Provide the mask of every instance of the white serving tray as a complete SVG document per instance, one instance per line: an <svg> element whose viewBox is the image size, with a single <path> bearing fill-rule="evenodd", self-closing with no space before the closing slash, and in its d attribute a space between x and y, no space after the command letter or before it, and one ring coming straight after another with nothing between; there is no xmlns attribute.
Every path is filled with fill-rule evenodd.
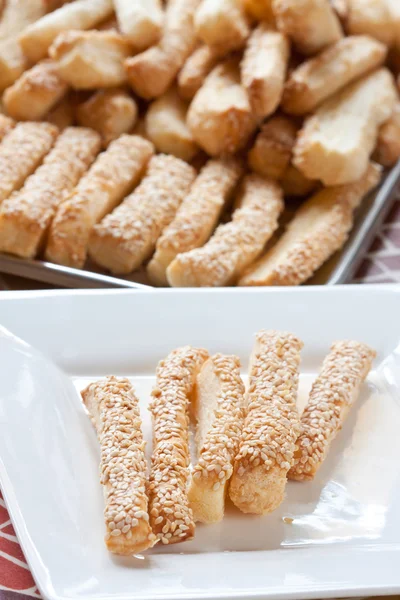
<svg viewBox="0 0 400 600"><path fill-rule="evenodd" d="M395 351L400 341L400 286L337 286L293 289L198 291L133 291L0 293L0 324L14 334L0 333L0 483L20 541L42 595L49 600L182 600L219 599L252 600L300 599L400 593L400 465L400 356ZM223 524L198 527L195 539L185 544L157 548L143 556L120 558L108 554L103 543L103 500L98 478L99 449L96 438L76 390L90 380L111 373L131 376L141 400L146 439L150 439L150 422L147 407L157 361L175 347L188 343L207 347L212 352L238 353L245 366L255 332L262 328L287 329L304 339L300 401L304 403L307 391L332 340L354 338L372 344L378 351L375 369L314 483L289 483L286 500L279 510L266 517L245 516L229 506ZM47 355L49 361L28 344Z"/></svg>

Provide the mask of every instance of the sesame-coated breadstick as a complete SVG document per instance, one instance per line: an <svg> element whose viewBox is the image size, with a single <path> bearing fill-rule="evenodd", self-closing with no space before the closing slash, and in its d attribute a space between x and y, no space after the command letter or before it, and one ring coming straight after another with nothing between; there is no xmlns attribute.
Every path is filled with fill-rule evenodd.
<svg viewBox="0 0 400 600"><path fill-rule="evenodd" d="M36 65L23 73L19 79L10 87L6 89L3 95L3 102L8 114L12 117L18 120L41 120L50 110L66 93L68 89L67 83L61 79L58 73L56 63L50 60L46 60Z"/></svg>
<svg viewBox="0 0 400 600"><path fill-rule="evenodd" d="M208 240L226 203L230 198L243 171L241 164L236 158L224 158L226 159L211 160L205 165L196 179L189 193L182 203L170 225L165 229L156 244L156 251L148 266L148 273L154 284L161 285L167 285L168 281L166 275L167 267L179 253L183 253L200 246Z"/></svg>
<svg viewBox="0 0 400 600"><path fill-rule="evenodd" d="M159 96L167 90L187 58L193 50L196 44L196 38L193 21L195 12L200 0L169 0L166 10L164 28L159 44L125 61L125 66L129 82L136 93L148 100Z"/></svg>
<svg viewBox="0 0 400 600"><path fill-rule="evenodd" d="M73 192L61 203L51 226L45 255L50 261L77 268L83 267L86 257L89 238L92 227L117 206L122 199L137 185L153 153L153 148L150 142L137 136L123 135L110 144L107 150L99 155L84 177L80 181Z"/></svg>
<svg viewBox="0 0 400 600"><path fill-rule="evenodd" d="M287 474L293 462L296 440L300 433L300 421L297 411L296 402L298 385L300 354L303 344L294 334L272 331L260 331L256 336L256 342L250 362L249 387L246 396L246 415L238 453L236 457L229 492L231 500L242 511L247 513L262 514L270 512L277 508L284 498Z"/></svg>
<svg viewBox="0 0 400 600"><path fill-rule="evenodd" d="M189 413L188 406L193 394L197 375L208 355L206 350L185 346L170 353L157 367L157 381L152 393L153 399L150 407L153 417L153 448L149 488L149 502L150 524L155 535L165 544L171 544L191 539L194 535L195 526L187 495L189 479L189 465L190 459L188 441Z"/></svg>
<svg viewBox="0 0 400 600"><path fill-rule="evenodd" d="M11 118L3 114L0 114L0 142L4 139L7 134L14 128L16 124L14 120Z"/></svg>
<svg viewBox="0 0 400 600"><path fill-rule="evenodd" d="M244 44L250 32L249 23L243 7L242 0L202 0L202 1L196 12L194 21L197 35L203 42L212 47L218 48L220 53L227 53L233 50L240 49Z"/></svg>
<svg viewBox="0 0 400 600"><path fill-rule="evenodd" d="M299 51L303 54L309 55L318 53L322 49L339 40L343 35L339 19L330 4L329 0L273 0L273 10L276 18L278 29L287 34L292 40Z"/></svg>
<svg viewBox="0 0 400 600"><path fill-rule="evenodd" d="M274 180L267 180L256 175L249 175L243 181L243 192L240 207L234 211L231 221L226 224L219 225L211 239L203 246L177 256L167 269L167 275L170 285L174 287L215 287L233 284L244 269L258 257L266 244L278 227L278 219L284 207L282 189Z"/></svg>
<svg viewBox="0 0 400 600"><path fill-rule="evenodd" d="M233 472L233 462L239 447L239 441L243 423L244 411L244 386L240 374L240 360L235 356L216 354L205 362L197 378L196 384L195 409L197 424L196 438L198 450L198 462L194 468L188 495L193 514L194 520L206 523L218 522L223 519L226 494L229 480Z"/></svg>
<svg viewBox="0 0 400 600"><path fill-rule="evenodd" d="M161 0L114 0L115 10L120 30L125 37L129 40L137 51L143 50L156 43L159 39L162 31L163 19L164 18Z"/></svg>
<svg viewBox="0 0 400 600"><path fill-rule="evenodd" d="M239 286L272 286L299 285L309 279L314 273L336 250L340 249L345 242L353 223L353 212L367 193L377 185L381 177L381 169L376 164L370 164L365 175L358 181L354 183L322 189L305 202L298 210L275 245L249 267L239 281Z"/></svg>
<svg viewBox="0 0 400 600"><path fill-rule="evenodd" d="M253 111L257 118L261 120L273 113L279 105L283 92L290 52L290 46L288 38L282 33L275 30L268 24L262 22L253 32L248 41L241 65L242 83L248 94Z"/></svg>
<svg viewBox="0 0 400 600"><path fill-rule="evenodd" d="M101 449L101 458L100 469L105 498L105 519L106 531L105 540L108 550L116 554L129 555L151 548L157 540L152 531L149 523L148 500L146 493L146 462L144 452L145 445L141 429L142 424L137 397L131 384L128 379L110 376L103 380L90 384L82 393L82 397L97 431Z"/></svg>
<svg viewBox="0 0 400 600"><path fill-rule="evenodd" d="M58 129L53 125L46 123L18 123L5 137L0 146L0 203L14 191L19 189L23 184L25 180L37 167L45 156L50 150L58 134Z"/></svg>
<svg viewBox="0 0 400 600"><path fill-rule="evenodd" d="M370 369L373 360L376 355L375 351L365 344L354 341L340 341L333 344L329 353L324 360L321 371L313 384L308 401L301 418L301 427L302 431L296 443L298 448L295 453L294 463L289 472L289 479L300 480L312 480L326 457L331 444L342 427L350 409L359 396L360 388Z"/></svg>
<svg viewBox="0 0 400 600"><path fill-rule="evenodd" d="M177 81L179 93L181 97L187 100L192 100L195 95L203 84L205 79L219 61L220 54L213 48L207 45L202 45L194 50L194 52L189 56L178 75Z"/></svg>
<svg viewBox="0 0 400 600"><path fill-rule="evenodd" d="M50 225L58 206L75 185L93 161L100 148L100 138L97 133L89 129L71 127L64 130L58 138L53 148L44 160L43 164L26 180L22 189L3 202L0 212L0 250L26 258L34 258L41 249Z"/></svg>
<svg viewBox="0 0 400 600"><path fill-rule="evenodd" d="M175 157L160 154L150 160L146 175L135 191L122 202L116 209L93 228L89 243L89 254L94 261L114 273L128 274L141 265L153 252L158 238L166 226L172 221L179 206L188 193L195 176L195 170L185 162Z"/></svg>
<svg viewBox="0 0 400 600"><path fill-rule="evenodd" d="M24 53L32 63L37 62L46 56L50 46L59 34L64 31L89 29L111 16L113 9L113 4L112 0L77 0L73 2L66 4L60 8L46 15L25 29L18 39Z"/></svg>

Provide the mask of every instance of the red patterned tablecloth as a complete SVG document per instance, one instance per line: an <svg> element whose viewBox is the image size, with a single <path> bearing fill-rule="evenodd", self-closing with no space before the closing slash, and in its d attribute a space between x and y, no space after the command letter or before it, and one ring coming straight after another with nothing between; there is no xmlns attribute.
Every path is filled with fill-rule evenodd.
<svg viewBox="0 0 400 600"><path fill-rule="evenodd" d="M21 594L32 597L41 598L25 560L17 539L3 499L0 492L0 600L22 600ZM400 282L400 194L387 220L381 229L371 248L367 254L364 262L356 276L355 283L387 283ZM6 276L0 276L0 289L28 289L33 286L32 282L24 281L18 278ZM46 287L45 285L35 287Z"/></svg>

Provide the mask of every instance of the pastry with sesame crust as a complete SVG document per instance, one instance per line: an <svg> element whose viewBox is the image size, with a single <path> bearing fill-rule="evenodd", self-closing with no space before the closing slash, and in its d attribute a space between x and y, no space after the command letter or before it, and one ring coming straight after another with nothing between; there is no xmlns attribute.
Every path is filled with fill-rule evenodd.
<svg viewBox="0 0 400 600"><path fill-rule="evenodd" d="M229 200L243 171L240 161L235 158L224 158L207 162L196 179L189 193L183 201L175 217L171 223L164 231L157 242L155 253L147 268L148 274L152 282L158 285L168 285L167 268L179 253L187 252L192 249L199 247L208 240L224 207Z"/></svg>
<svg viewBox="0 0 400 600"><path fill-rule="evenodd" d="M370 371L372 362L376 355L375 351L365 344L355 341L340 341L334 343L331 347L330 353L325 358L320 372L312 387L308 402L301 417L301 434L296 442L297 448L294 455L294 463L289 472L289 479L296 480L312 480L328 454L330 446L340 430L352 406L358 398L361 386Z"/></svg>
<svg viewBox="0 0 400 600"><path fill-rule="evenodd" d="M157 241L163 230L173 219L177 210L184 198L188 193L191 185L195 178L195 170L185 162L173 156L160 154L150 160L146 174L139 186L116 209L93 228L89 243L89 253L92 259L98 264L114 273L127 274L140 266L153 252Z"/></svg>
<svg viewBox="0 0 400 600"><path fill-rule="evenodd" d="M0 113L0 143L8 133L15 127L16 123L13 119L5 115Z"/></svg>
<svg viewBox="0 0 400 600"><path fill-rule="evenodd" d="M205 362L197 378L194 402L194 411L197 422L196 438L198 451L198 462L194 468L188 496L194 519L203 523L212 523L221 521L224 515L225 499L230 478L233 471L233 462L238 450L244 415L244 386L240 374L240 362L238 357L216 354Z"/></svg>
<svg viewBox="0 0 400 600"><path fill-rule="evenodd" d="M309 279L313 274L332 254L344 245L353 224L353 213L365 195L379 183L382 174L381 167L371 162L364 176L358 182L323 189L315 194L300 207L277 242L266 254L249 266L239 281L239 286L276 286L299 285Z"/></svg>
<svg viewBox="0 0 400 600"><path fill-rule="evenodd" d="M110 376L103 380L90 384L81 394L97 432L101 449L101 461L100 465L101 481L104 487L105 503L105 519L106 531L105 540L108 550L116 554L129 555L151 548L157 540L150 527L148 509L148 498L146 494L146 463L144 451L145 444L141 429L142 424L140 416L138 401L133 388L128 379Z"/></svg>
<svg viewBox="0 0 400 600"><path fill-rule="evenodd" d="M256 336L256 343L250 360L249 387L246 393L246 414L229 490L230 499L243 513L264 514L274 510L284 501L287 474L292 465L297 439L300 433L300 421L297 411L296 402L298 386L300 352L303 344L294 334L274 331L260 331Z"/></svg>
<svg viewBox="0 0 400 600"><path fill-rule="evenodd" d="M265 179L253 174L246 176L243 182L243 188L239 206L233 213L232 220L228 223L219 225L210 240L203 246L177 256L168 267L167 272L169 283L174 287L214 287L228 285L234 283L246 267L258 257L271 237L278 227L278 219L284 208L282 188L274 181Z"/></svg>
<svg viewBox="0 0 400 600"><path fill-rule="evenodd" d="M173 351L158 364L156 385L152 393L153 398L150 408L153 418L153 448L149 488L150 524L154 533L163 544L172 544L191 539L194 535L195 527L192 510L189 505L188 494L190 456L189 451L189 403L194 393L196 378L208 355L206 350L186 346Z"/></svg>

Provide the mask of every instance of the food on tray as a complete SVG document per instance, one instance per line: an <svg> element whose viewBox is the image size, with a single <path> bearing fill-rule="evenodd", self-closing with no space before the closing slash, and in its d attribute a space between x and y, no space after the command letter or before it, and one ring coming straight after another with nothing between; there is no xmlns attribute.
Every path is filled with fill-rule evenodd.
<svg viewBox="0 0 400 600"><path fill-rule="evenodd" d="M232 220L225 224L219 225L211 238L204 246L176 256L167 269L167 279L173 287L212 287L228 285L234 283L242 273L245 268L257 258L278 227L278 219L284 207L282 190L278 184L272 180L267 180L256 175L248 175L243 181L243 189L238 208L233 213Z"/></svg>
<svg viewBox="0 0 400 600"><path fill-rule="evenodd" d="M321 371L313 384L308 401L301 418L301 425L302 431L297 441L297 449L294 456L294 463L289 472L289 478L297 480L313 479L326 457L332 442L341 428L351 407L357 399L361 386L369 371L376 353L368 345L352 341L342 341L333 344L330 352L323 362Z"/></svg>
<svg viewBox="0 0 400 600"><path fill-rule="evenodd" d="M58 137L52 149L45 158L42 165L26 180L23 187L9 198L5 199L1 206L0 213L0 250L8 252L26 258L34 258L43 245L52 220L57 209L66 196L73 188L94 160L100 148L100 137L93 130L81 128L67 128Z"/></svg>
<svg viewBox="0 0 400 600"><path fill-rule="evenodd" d="M187 100L192 100L203 84L206 78L220 60L220 53L215 49L207 45L202 45L197 48L194 51L187 59L178 75L177 81L178 85L178 90L181 97Z"/></svg>
<svg viewBox="0 0 400 600"><path fill-rule="evenodd" d="M231 158L208 161L196 179L189 193L183 201L170 225L163 231L157 242L155 253L148 266L148 272L151 279L156 285L165 285L167 281L166 271L168 267L175 257L179 254L201 246L208 240L224 207L229 200L242 173L241 163L237 159Z"/></svg>
<svg viewBox="0 0 400 600"><path fill-rule="evenodd" d="M152 393L153 398L150 408L153 418L153 448L151 462L150 478L148 487L149 499L150 524L158 539L164 544L172 544L191 539L194 535L195 525L188 497L189 469L190 460L189 449L189 403L195 391L196 378L208 355L206 350L186 346L172 352L158 364L156 385Z"/></svg>
<svg viewBox="0 0 400 600"><path fill-rule="evenodd" d="M233 472L233 462L239 447L239 440L243 424L244 410L244 386L240 373L240 360L235 356L228 356L221 354L215 354L204 363L197 377L193 406L197 424L196 437L198 463L194 466L188 496L194 519L203 523L213 523L223 520L225 503L229 482Z"/></svg>
<svg viewBox="0 0 400 600"><path fill-rule="evenodd" d="M290 164L298 130L298 126L294 120L289 117L279 115L271 118L262 125L253 145L248 153L248 163L250 168L260 175L265 177L279 180L283 178L286 171Z"/></svg>
<svg viewBox="0 0 400 600"><path fill-rule="evenodd" d="M158 42L162 32L163 18L163 13L161 0L114 0L114 5L121 33L131 42L135 49L142 50Z"/></svg>
<svg viewBox="0 0 400 600"><path fill-rule="evenodd" d="M372 158L380 164L386 167L392 166L400 159L400 102L398 101L395 106L392 114L386 122L381 127L378 134L377 143Z"/></svg>
<svg viewBox="0 0 400 600"><path fill-rule="evenodd" d="M321 179L325 185L338 185L358 181L367 169L369 158L375 148L379 128L392 114L398 96L391 73L386 69L381 69L352 84L322 104L312 116L306 119L298 137L294 150L294 164L310 179Z"/></svg>
<svg viewBox="0 0 400 600"><path fill-rule="evenodd" d="M110 214L105 217L99 224L94 226L89 243L89 254L96 263L107 268L114 273L128 274L137 268L152 255L157 241L163 230L170 224L185 196L189 193L190 187L195 177L195 170L185 162L172 156L158 155L150 160L147 172L140 185Z"/></svg>
<svg viewBox="0 0 400 600"><path fill-rule="evenodd" d="M376 165L371 163L362 179L355 183L323 189L306 201L297 211L287 226L285 232L271 249L248 269L239 281L239 285L244 286L271 285L298 285L310 278L313 274L334 252L342 247L345 242L352 227L354 211L367 193L377 185L381 177L381 169Z"/></svg>
<svg viewBox="0 0 400 600"><path fill-rule="evenodd" d="M2 114L0 114L0 141L2 141L7 134L14 128L16 124L14 120L13 119Z"/></svg>
<svg viewBox="0 0 400 600"><path fill-rule="evenodd" d="M139 182L153 153L153 147L148 141L136 136L123 135L117 140L111 143L106 151L101 153L70 195L60 204L50 229L46 250L46 259L63 265L75 267L82 267L86 259L88 242L92 227L117 206L122 200Z"/></svg>
<svg viewBox="0 0 400 600"><path fill-rule="evenodd" d="M301 432L300 423L296 405L300 358L300 354L303 344L294 334L271 331L262 331L257 334L255 346L250 360L249 375L249 385L246 395L245 419L240 439L239 451L235 459L234 470L229 489L229 494L232 501L242 512L260 514L271 512L281 504L284 498L288 472L291 467L296 446L296 441Z"/></svg>
<svg viewBox="0 0 400 600"><path fill-rule="evenodd" d="M395 37L395 26L387 0L346 0L347 4L347 14L345 20L345 26L348 32L355 35L362 34L366 34L372 36L389 46L393 44Z"/></svg>
<svg viewBox="0 0 400 600"><path fill-rule="evenodd" d="M221 52L226 53L241 48L244 44L250 32L248 20L241 0L202 0L200 5L195 14L195 26L198 37L205 43L211 47L215 47Z"/></svg>
<svg viewBox="0 0 400 600"><path fill-rule="evenodd" d="M75 120L74 109L71 102L70 96L68 94L50 111L49 111L45 117L46 121L53 124L61 131L68 127L72 126Z"/></svg>
<svg viewBox="0 0 400 600"><path fill-rule="evenodd" d="M97 432L101 449L100 480L104 487L105 503L106 546L112 553L129 555L151 548L157 540L149 524L148 499L146 492L147 468L144 450L144 443L141 429L142 423L139 410L138 399L129 380L112 376L88 386L82 393L83 401L87 408Z"/></svg>

